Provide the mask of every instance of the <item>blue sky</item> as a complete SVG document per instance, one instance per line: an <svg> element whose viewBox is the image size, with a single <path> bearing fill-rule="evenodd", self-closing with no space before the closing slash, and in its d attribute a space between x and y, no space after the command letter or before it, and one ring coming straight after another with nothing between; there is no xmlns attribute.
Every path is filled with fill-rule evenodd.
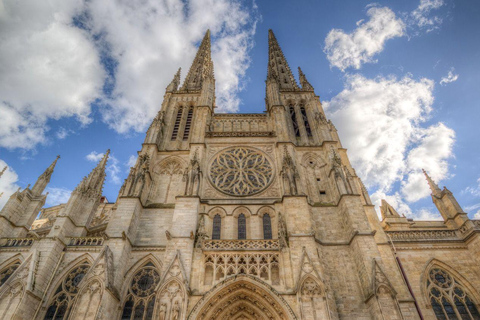
<svg viewBox="0 0 480 320"><path fill-rule="evenodd" d="M239 1L235 0L145 1L118 2L113 0L71 1L52 1L47 4L30 1L19 3L4 0L0 2L0 75L0 166L7 164L9 169L0 180L0 207L12 192L35 181L39 174L60 154L60 159L49 187L47 206L66 201L69 193L92 168L106 149L112 149L104 192L110 201L114 201L131 164L141 146L146 129L160 107L165 88L178 67L182 67L182 77L186 74L206 29L211 28L218 110L233 112L263 112L269 29L273 29L295 76L299 65L321 98L328 116L335 124L357 172L367 186L375 203L384 198L400 212L412 217L434 219L440 218L433 205L421 169L425 168L441 186L447 185L470 216L480 218L480 155L478 139L480 64L480 3L475 1L433 0L392 1Z"/></svg>

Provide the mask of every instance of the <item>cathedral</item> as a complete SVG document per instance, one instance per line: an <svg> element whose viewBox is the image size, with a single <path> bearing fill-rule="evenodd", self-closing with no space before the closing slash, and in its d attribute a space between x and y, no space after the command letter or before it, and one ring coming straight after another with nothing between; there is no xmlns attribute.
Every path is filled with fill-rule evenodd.
<svg viewBox="0 0 480 320"><path fill-rule="evenodd" d="M73 191L67 203L43 209L47 195L44 191L54 171L58 158L41 174L35 184L12 194L0 212L0 320L58 319L91 320L184 320L321 320L480 319L480 220L470 220L448 188L441 188L425 173L433 202L443 217L442 221L417 221L407 218L383 200L380 220L364 185L353 169L333 123L327 119L318 96L300 68L297 82L273 32L269 31L265 111L253 114L216 114L214 67L211 56L210 31L206 32L185 80L180 83L180 69L167 87L158 113L148 129L137 159L114 202L109 202L102 194L109 151Z"/></svg>

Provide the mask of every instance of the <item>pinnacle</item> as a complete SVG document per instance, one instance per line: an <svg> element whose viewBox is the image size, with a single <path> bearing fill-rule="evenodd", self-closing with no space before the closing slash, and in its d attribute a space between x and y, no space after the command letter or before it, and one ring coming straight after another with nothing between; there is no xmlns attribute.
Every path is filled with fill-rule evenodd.
<svg viewBox="0 0 480 320"><path fill-rule="evenodd" d="M201 43L194 60L191 66L187 76L185 79L181 90L200 90L202 87L203 80L206 74L213 73L213 63L211 59L210 31L208 28Z"/></svg>
<svg viewBox="0 0 480 320"><path fill-rule="evenodd" d="M268 37L269 39L269 57L267 79L270 80L272 79L278 82L280 89L290 91L299 90L299 88L282 51L272 30L270 28Z"/></svg>
<svg viewBox="0 0 480 320"><path fill-rule="evenodd" d="M440 192L441 192L440 188L438 186L430 177L424 169L422 169L423 172L426 178L430 188L433 194Z"/></svg>

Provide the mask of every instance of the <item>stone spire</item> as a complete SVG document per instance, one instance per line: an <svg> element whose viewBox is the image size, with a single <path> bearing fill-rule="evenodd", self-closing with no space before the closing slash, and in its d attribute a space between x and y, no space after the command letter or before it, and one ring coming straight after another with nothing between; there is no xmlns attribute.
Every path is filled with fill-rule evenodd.
<svg viewBox="0 0 480 320"><path fill-rule="evenodd" d="M310 84L306 78L305 74L303 72L300 67L298 67L299 79L301 87L302 85L302 90L307 91L314 91L314 89L312 85Z"/></svg>
<svg viewBox="0 0 480 320"><path fill-rule="evenodd" d="M380 208L382 217L384 219L391 217L398 218L400 218L400 216L398 213L386 200L382 199Z"/></svg>
<svg viewBox="0 0 480 320"><path fill-rule="evenodd" d="M173 92L177 91L180 84L180 82L181 68L179 68L177 72L174 76L174 77L169 85L167 86L166 91L167 92Z"/></svg>
<svg viewBox="0 0 480 320"><path fill-rule="evenodd" d="M190 69L181 89L183 91L197 91L202 89L203 82L205 78L209 77L213 77L213 63L211 59L211 51L210 34L210 30L207 30Z"/></svg>
<svg viewBox="0 0 480 320"><path fill-rule="evenodd" d="M430 177L424 169L422 169L423 172L426 178L430 188L432 192L432 195L438 195L441 193L441 189L438 186Z"/></svg>
<svg viewBox="0 0 480 320"><path fill-rule="evenodd" d="M108 149L96 167L92 170L88 176L83 178L83 179L73 192L74 193L80 193L89 197L100 197L102 193L103 186L106 175L105 170L110 151L110 149Z"/></svg>
<svg viewBox="0 0 480 320"><path fill-rule="evenodd" d="M300 90L293 75L290 69L283 53L278 43L272 30L270 28L269 33L269 57L267 79L268 80L274 79L278 82L280 90L284 90L289 91Z"/></svg>
<svg viewBox="0 0 480 320"><path fill-rule="evenodd" d="M45 171L45 172L40 175L32 189L32 194L36 196L37 196L41 195L43 191L44 191L50 180L57 162L60 157L58 154L56 158L52 163Z"/></svg>
<svg viewBox="0 0 480 320"><path fill-rule="evenodd" d="M5 166L2 170L1 172L0 170L0 177L2 177L2 176L6 170L7 170L8 166Z"/></svg>

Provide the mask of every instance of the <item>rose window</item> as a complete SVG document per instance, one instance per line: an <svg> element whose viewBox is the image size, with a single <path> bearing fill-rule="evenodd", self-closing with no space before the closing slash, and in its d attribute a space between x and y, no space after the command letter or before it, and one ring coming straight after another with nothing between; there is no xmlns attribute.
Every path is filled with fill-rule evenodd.
<svg viewBox="0 0 480 320"><path fill-rule="evenodd" d="M255 149L240 147L236 147L219 153L213 159L210 166L210 179L214 186L221 191L227 194L235 196L246 196L255 194L264 190L273 181L273 169L271 163L263 153Z"/></svg>

